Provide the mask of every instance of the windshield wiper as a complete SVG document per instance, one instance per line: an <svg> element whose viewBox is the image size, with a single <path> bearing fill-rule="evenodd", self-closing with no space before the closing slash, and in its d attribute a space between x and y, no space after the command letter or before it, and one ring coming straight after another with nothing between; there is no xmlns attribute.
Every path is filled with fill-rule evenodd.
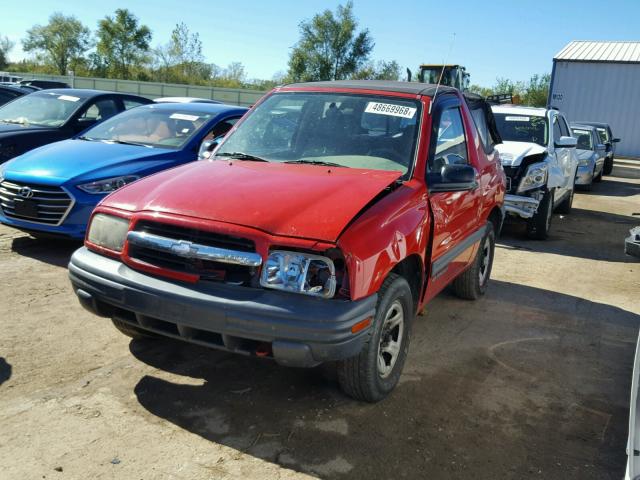
<svg viewBox="0 0 640 480"><path fill-rule="evenodd" d="M5 119L1 120L2 123L13 124L26 125L27 123L27 122L15 120L9 119Z"/></svg>
<svg viewBox="0 0 640 480"><path fill-rule="evenodd" d="M269 162L269 160L242 152L220 152L215 155L215 157L225 157L238 160L256 161L263 162Z"/></svg>
<svg viewBox="0 0 640 480"><path fill-rule="evenodd" d="M111 139L104 139L100 141L102 141L108 143L114 143L126 145L141 146L149 148L154 148L150 145L140 143ZM90 139L93 140L95 139Z"/></svg>
<svg viewBox="0 0 640 480"><path fill-rule="evenodd" d="M295 164L307 164L325 166L340 167L347 168L351 168L344 165L331 162L324 161L318 160L289 160L282 163Z"/></svg>

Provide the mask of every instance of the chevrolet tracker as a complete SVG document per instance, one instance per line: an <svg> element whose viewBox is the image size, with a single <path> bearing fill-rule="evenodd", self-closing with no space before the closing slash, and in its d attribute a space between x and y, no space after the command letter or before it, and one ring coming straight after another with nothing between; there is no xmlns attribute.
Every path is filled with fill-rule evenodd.
<svg viewBox="0 0 640 480"><path fill-rule="evenodd" d="M148 177L126 186L105 198L93 212L84 246L73 254L68 271L77 297L89 311L111 319L118 329L131 337L156 334L254 356L271 358L282 365L308 367L334 361L340 386L348 395L364 401L379 401L396 386L407 355L414 317L449 283L461 298L475 299L485 293L492 268L495 238L502 224L505 177L493 144L500 141L490 109L480 97L464 96L455 89L415 83L372 81L342 81L288 85L266 95L225 137L209 158Z"/></svg>

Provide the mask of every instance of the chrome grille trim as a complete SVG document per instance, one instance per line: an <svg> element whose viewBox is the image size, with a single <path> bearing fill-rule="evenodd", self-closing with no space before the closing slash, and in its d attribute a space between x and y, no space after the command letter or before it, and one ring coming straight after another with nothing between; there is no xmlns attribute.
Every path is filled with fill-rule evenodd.
<svg viewBox="0 0 640 480"><path fill-rule="evenodd" d="M173 239L140 231L130 231L127 235L128 242L137 246L168 253L181 257L204 260L236 265L251 267L259 267L262 263L262 258L258 253L241 251L226 249L203 245L188 241Z"/></svg>
<svg viewBox="0 0 640 480"><path fill-rule="evenodd" d="M75 204L75 198L68 190L63 187L42 185L4 180L0 184L0 209L7 218L18 220L31 223L52 226L60 226L65 220ZM34 195L28 199L37 202L38 218L23 216L15 214L14 201L20 191L24 187L29 187Z"/></svg>

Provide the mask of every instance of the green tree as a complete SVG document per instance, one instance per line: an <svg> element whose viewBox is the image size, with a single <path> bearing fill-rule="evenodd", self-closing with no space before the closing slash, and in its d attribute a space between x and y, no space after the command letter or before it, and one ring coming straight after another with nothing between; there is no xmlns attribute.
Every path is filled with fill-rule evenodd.
<svg viewBox="0 0 640 480"><path fill-rule="evenodd" d="M353 74L352 78L356 79L377 80L393 80L395 81L400 80L403 72L399 64L394 60L390 61L380 61L376 63L370 62L365 65L358 71Z"/></svg>
<svg viewBox="0 0 640 480"><path fill-rule="evenodd" d="M161 80L182 83L201 83L209 79L212 73L211 66L205 63L205 59L202 51L203 47L198 33L191 33L185 23L181 22L172 31L170 43L157 47L154 51L154 62L156 71Z"/></svg>
<svg viewBox="0 0 640 480"><path fill-rule="evenodd" d="M317 14L309 21L305 21L300 24L300 39L293 49L289 61L289 77L294 81L335 80L350 78L367 62L374 45L373 41L367 29L357 32L357 22L353 13L353 2L349 0L345 6L339 5L335 14L327 9L323 13Z"/></svg>
<svg viewBox="0 0 640 480"><path fill-rule="evenodd" d="M53 68L59 75L66 75L68 69L73 67L91 45L91 34L89 29L73 16L65 16L60 13L53 13L49 19L49 24L42 26L37 24L28 30L26 38L22 41L24 50L28 52L34 52L38 58Z"/></svg>
<svg viewBox="0 0 640 480"><path fill-rule="evenodd" d="M9 65L8 53L12 50L14 46L14 42L13 42L6 36L0 36L0 68L5 68Z"/></svg>
<svg viewBox="0 0 640 480"><path fill-rule="evenodd" d="M534 74L526 85L523 97L523 102L527 105L538 107L546 107L548 98L551 76L548 72L542 75Z"/></svg>
<svg viewBox="0 0 640 480"><path fill-rule="evenodd" d="M138 18L127 9L117 9L113 17L107 16L98 22L98 35L97 52L104 60L110 75L117 78L128 79L132 77L132 70L139 70L147 60L152 33L148 27L140 24Z"/></svg>

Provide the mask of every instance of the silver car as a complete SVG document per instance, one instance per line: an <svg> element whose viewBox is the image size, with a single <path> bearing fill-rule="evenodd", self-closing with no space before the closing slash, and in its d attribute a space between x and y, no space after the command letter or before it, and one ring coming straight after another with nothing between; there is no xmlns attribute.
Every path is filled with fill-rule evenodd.
<svg viewBox="0 0 640 480"><path fill-rule="evenodd" d="M606 154L606 146L601 143L597 132L595 126L575 124L571 123L572 134L577 140L576 152L578 156L578 165L575 184L587 190L591 189L593 182L599 182L602 180L603 170Z"/></svg>

